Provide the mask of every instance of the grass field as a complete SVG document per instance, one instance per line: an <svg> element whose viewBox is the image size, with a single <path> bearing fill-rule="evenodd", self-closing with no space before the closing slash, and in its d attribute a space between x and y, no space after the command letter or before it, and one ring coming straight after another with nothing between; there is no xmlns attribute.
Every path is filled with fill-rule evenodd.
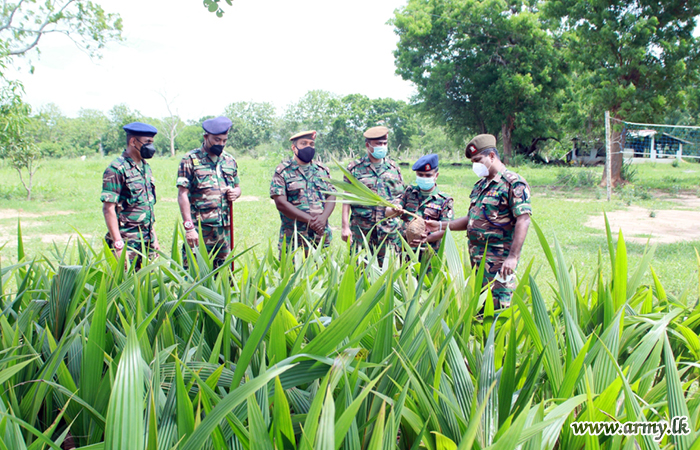
<svg viewBox="0 0 700 450"><path fill-rule="evenodd" d="M592 216L633 207L645 209L651 217L658 211L677 211L680 218L687 213L688 206L675 201L679 197L697 199L700 187L700 165L684 163L677 167L666 164L638 165L635 183L616 191L611 202L605 201L605 190L592 184L600 179L602 168L519 167L514 169L527 179L532 187L534 217L549 239L556 237L564 249L567 260L579 275L588 275L598 260L598 252L605 244L604 231L586 226L587 220ZM111 158L77 159L45 160L37 173L32 202L27 202L17 174L0 161L0 239L2 263L16 259L17 218L21 217L26 252L31 255L50 254L55 248L64 249L69 238L75 239L77 229L90 243L98 243L106 231L100 205L101 175ZM236 248L241 249L258 245L260 254L269 245L276 246L279 227L279 216L268 194L270 177L280 159L270 158L252 159L238 158L243 197L235 206ZM699 240L659 244L652 265L670 293L677 295L697 281L697 262L694 247L698 247ZM175 180L179 158L156 158L151 163L157 183L156 229L163 248L169 248L175 224L180 222L176 196ZM468 207L468 196L476 177L468 166L450 166L443 163L437 185L455 198L455 213L457 217L464 215ZM546 262L532 229L524 246L521 264L535 258L535 269L546 267ZM335 234L333 246L343 246L340 236L340 206L330 219ZM635 264L645 245L641 243L627 242L631 263ZM537 276L542 285L552 281L553 277L549 270L542 270ZM655 233L626 233L626 237L649 238L655 242ZM414 182L413 172L405 164L402 168L406 183ZM464 233L457 233L457 245L463 248L466 244ZM333 170L333 177L340 177L340 170Z"/></svg>

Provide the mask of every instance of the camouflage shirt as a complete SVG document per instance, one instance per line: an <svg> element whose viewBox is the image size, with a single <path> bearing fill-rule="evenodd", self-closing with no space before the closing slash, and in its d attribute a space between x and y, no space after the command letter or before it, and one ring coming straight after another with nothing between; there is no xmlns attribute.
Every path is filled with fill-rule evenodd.
<svg viewBox="0 0 700 450"><path fill-rule="evenodd" d="M442 192L436 187L432 191L426 192L415 186L408 186L399 200L396 204L406 211L416 214L423 218L438 221L449 221L454 218L453 205L453 198ZM409 215L404 213L401 217L405 224L414 218ZM440 240L430 243L431 247L437 252L440 244ZM405 236L405 225L402 230Z"/></svg>
<svg viewBox="0 0 700 450"><path fill-rule="evenodd" d="M532 213L530 198L530 189L525 179L513 172L506 170L497 174L494 179L482 178L475 185L471 192L468 225L467 229L471 259L480 259L488 242L489 254L503 259L508 255L513 238L517 216Z"/></svg>
<svg viewBox="0 0 700 450"><path fill-rule="evenodd" d="M144 240L149 240L153 238L152 231L155 220L154 207L156 202L155 179L148 163L143 161L140 168L135 162L125 151L107 167L103 175L103 185L100 200L104 202L116 203L116 209L121 237L127 242L135 242L140 240L142 231Z"/></svg>
<svg viewBox="0 0 700 450"><path fill-rule="evenodd" d="M364 155L363 157L349 164L347 168L352 175L378 195L390 201L398 198L404 191L404 184L402 175L398 165L388 158L376 165L371 162L368 155ZM376 224L385 218L385 207L381 206L377 207L351 205L351 213L350 222L361 229L366 233ZM382 221L376 228L385 233L390 233L395 231L399 225L398 218Z"/></svg>
<svg viewBox="0 0 700 450"><path fill-rule="evenodd" d="M273 176L270 187L270 197L284 195L293 206L306 213L320 214L324 211L326 194L323 192L335 192L335 188L329 183L323 180L330 178L330 173L327 167L315 161L308 165L303 167L298 164L295 159L291 159L278 165ZM280 232L280 240L284 236L293 236L295 225L295 220L288 217L280 212L281 223ZM296 223L297 230L302 232L309 237L313 236L316 241L320 240L321 236L317 236L306 223ZM326 237L326 243L330 243L331 233L330 227L328 224L325 231Z"/></svg>
<svg viewBox="0 0 700 450"><path fill-rule="evenodd" d="M190 211L193 221L200 221L203 225L214 226L229 226L229 218L228 203L224 194L226 186L234 187L239 185L239 181L236 162L232 156L224 152L214 161L202 147L188 152L183 158L178 169L178 177L176 183L178 187L182 186L189 190Z"/></svg>

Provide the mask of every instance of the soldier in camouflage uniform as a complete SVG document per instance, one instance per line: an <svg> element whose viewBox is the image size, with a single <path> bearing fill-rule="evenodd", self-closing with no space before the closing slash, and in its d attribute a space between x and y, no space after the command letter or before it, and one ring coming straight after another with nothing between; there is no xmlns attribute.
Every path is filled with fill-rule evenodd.
<svg viewBox="0 0 700 450"><path fill-rule="evenodd" d="M388 128L381 126L368 129L364 134L367 154L348 165L347 169L351 174L375 193L390 201L397 199L404 192L404 185L402 175L398 165L386 156L388 151ZM364 236L367 240L371 248L377 248L380 262L382 261L387 248L398 251L401 247L399 236L399 221L395 218L385 218L385 207L373 207L344 204L342 210L342 239L346 242L349 238L358 246L362 245Z"/></svg>
<svg viewBox="0 0 700 450"><path fill-rule="evenodd" d="M156 128L144 123L135 122L124 126L127 144L126 150L108 166L103 175L103 186L100 198L103 203L103 212L108 230L105 240L119 258L126 246L128 261L134 261L137 269L141 267L141 253L153 256L153 250L160 250L158 241L154 227L155 221L154 207L156 202L155 179L146 160L152 158L155 153L153 138L157 133Z"/></svg>
<svg viewBox="0 0 700 450"><path fill-rule="evenodd" d="M437 189L436 181L439 175L438 170L439 159L437 154L430 154L422 157L411 167L416 173L416 185L408 186L396 204L397 208L387 208L386 215L391 217L399 214L403 211L413 213L427 220L442 222L449 222L454 218L453 207L453 198ZM433 251L437 252L445 230L442 226L438 231L424 235L422 239L416 239L408 244L415 250L422 244L427 242ZM414 217L404 213L401 218L404 223L402 231L405 237L406 223L411 221Z"/></svg>
<svg viewBox="0 0 700 450"><path fill-rule="evenodd" d="M204 121L202 125L204 132L202 147L188 152L183 158L179 166L177 182L178 190L178 201L185 227L187 244L194 248L199 243L198 230L201 225L203 239L208 252L214 252L214 268L219 267L227 258L231 250L231 237L229 231L229 201L234 201L241 195L241 191L236 162L232 156L223 151L232 122L224 116ZM187 254L183 246L183 255Z"/></svg>
<svg viewBox="0 0 700 450"><path fill-rule="evenodd" d="M532 213L530 189L525 179L513 172L508 170L500 160L496 146L496 137L486 134L475 137L466 147L464 155L472 161L474 172L481 178L475 185L470 196L470 205L468 216L450 222L450 230L467 230L468 234L470 257L473 265L478 265L485 258L485 282L492 282L492 293L495 307L507 308L510 304L515 281L514 275L530 222L530 217ZM429 222L428 229L436 229L436 222Z"/></svg>
<svg viewBox="0 0 700 450"><path fill-rule="evenodd" d="M281 222L279 241L280 252L284 241L288 249L296 245L307 248L309 243L319 245L322 239L324 247L328 246L332 238L331 229L327 220L335 208L334 197L326 192L335 192L334 186L323 180L330 178L330 171L323 165L314 161L316 130L299 132L290 138L292 154L290 159L278 165L271 181L270 194L280 214Z"/></svg>

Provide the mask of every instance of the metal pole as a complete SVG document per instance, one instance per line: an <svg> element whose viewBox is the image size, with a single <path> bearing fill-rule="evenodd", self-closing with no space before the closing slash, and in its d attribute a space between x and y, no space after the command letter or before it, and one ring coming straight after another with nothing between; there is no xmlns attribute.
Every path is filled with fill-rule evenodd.
<svg viewBox="0 0 700 450"><path fill-rule="evenodd" d="M605 116L606 155L606 179L607 201L611 201L612 182L611 181L611 135L610 116L609 111L605 111Z"/></svg>

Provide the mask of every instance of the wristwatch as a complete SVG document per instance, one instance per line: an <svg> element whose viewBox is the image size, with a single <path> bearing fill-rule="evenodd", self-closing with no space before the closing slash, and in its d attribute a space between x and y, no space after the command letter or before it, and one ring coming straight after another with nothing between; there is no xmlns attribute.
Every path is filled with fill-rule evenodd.
<svg viewBox="0 0 700 450"><path fill-rule="evenodd" d="M124 247L124 241L122 240L120 240L113 243L113 247L117 250L122 250Z"/></svg>
<svg viewBox="0 0 700 450"><path fill-rule="evenodd" d="M186 231L194 230L195 228L193 222L190 220L186 221L183 224Z"/></svg>

